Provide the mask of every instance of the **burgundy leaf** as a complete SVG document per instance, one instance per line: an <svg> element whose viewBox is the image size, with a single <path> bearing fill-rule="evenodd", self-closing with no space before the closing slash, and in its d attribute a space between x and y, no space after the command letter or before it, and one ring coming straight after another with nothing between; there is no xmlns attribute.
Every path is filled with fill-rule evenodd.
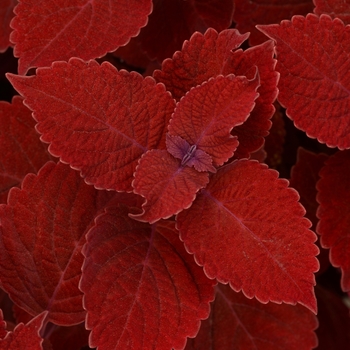
<svg viewBox="0 0 350 350"><path fill-rule="evenodd" d="M151 150L144 154L141 159L135 173L135 178L132 184L134 188L134 192L141 195L146 199L142 206L143 212L140 214L129 215L133 218L142 221L153 223L162 218L168 218L184 209L190 207L198 191L207 185L209 178L207 172L199 172L185 164L182 166L180 161L174 158L166 150Z"/></svg>
<svg viewBox="0 0 350 350"><path fill-rule="evenodd" d="M213 78L199 86L191 89L179 102L172 117L168 128L170 134L182 137L190 144L210 155L213 161L214 165L219 166L228 160L233 154L238 144L237 138L233 137L230 133L232 128L243 123L248 117L255 104L254 102L258 95L256 91L259 85L259 80L257 75L254 80L249 80L245 77L236 77L232 74L225 77L221 76Z"/></svg>
<svg viewBox="0 0 350 350"><path fill-rule="evenodd" d="M317 346L317 338L314 332L313 332L318 325L317 318L307 309L300 305L293 306L284 304L278 305L271 303L264 305L254 299L248 299L241 293L234 292L232 289L224 285L218 285L216 288L216 296L211 308L211 313L209 318L202 322L201 328L195 339L189 341L186 350L205 350L209 349L217 350L224 349L247 350L269 350L273 349L294 350L311 349Z"/></svg>
<svg viewBox="0 0 350 350"><path fill-rule="evenodd" d="M216 172L216 168L212 164L212 158L208 154L201 150L197 149L196 145L190 145L187 141L183 139L179 136L175 136L168 134L166 136L166 143L168 152L176 158L181 159L181 165L193 166L196 170L201 172L206 171Z"/></svg>
<svg viewBox="0 0 350 350"><path fill-rule="evenodd" d="M53 61L66 60L74 56L87 60L103 56L108 52L112 51L125 44L134 36L138 35L140 28L147 24L148 16L152 9L152 0L114 0L110 1L100 0L91 1L87 0L48 0L42 1L32 0L19 3L15 10L16 16L11 24L14 30L10 38L15 45L14 55L19 58L19 74L24 75L31 67L41 67L51 65Z"/></svg>
<svg viewBox="0 0 350 350"><path fill-rule="evenodd" d="M260 44L267 39L254 27L258 24L263 24L278 23L283 20L292 18L295 15L306 15L312 11L314 7L312 0L264 0L235 0L234 20L237 24L236 27L241 33L250 32L249 42L251 46Z"/></svg>
<svg viewBox="0 0 350 350"><path fill-rule="evenodd" d="M255 297L264 304L270 301L278 303L301 304L316 312L316 301L313 289L315 282L314 273L319 267L317 259L318 249L313 243L317 236L309 230L310 222L303 217L305 210L298 202L299 196L295 190L287 187L289 181L277 178L278 173L255 161L239 160L220 168L213 176L207 188L202 190L191 207L177 215L177 227L188 252L194 253L197 264L204 266L204 271L209 278L217 278L219 282L229 283L235 291L242 291L249 298Z"/></svg>
<svg viewBox="0 0 350 350"><path fill-rule="evenodd" d="M325 143L330 147L337 147L341 149L350 148L350 116L349 112L350 98L350 34L340 19L333 20L327 15L323 15L319 18L313 14L309 14L306 18L299 16L293 17L292 21L282 21L280 25L257 26L261 31L277 42L276 48L278 61L276 69L281 75L279 86L280 91L278 98L283 107L287 108L287 115L293 120L296 127L306 132L309 137L316 138L320 143Z"/></svg>
<svg viewBox="0 0 350 350"><path fill-rule="evenodd" d="M240 143L234 157L249 157L250 153L260 149L271 125L270 120L275 110L273 104L277 96L277 89L278 73L274 70L276 62L273 58L274 52L274 43L270 41L244 51L236 49L247 39L248 34L242 35L236 30L232 29L223 31L219 34L212 29L208 29L204 35L195 33L188 42L184 43L182 51L174 54L173 59L168 59L163 62L162 71L155 71L154 76L157 81L163 82L174 97L178 100L192 88L218 75L227 75L232 74L246 76L253 79L258 66L260 85L257 91L259 96L249 118L244 124L233 129L233 135L237 136Z"/></svg>
<svg viewBox="0 0 350 350"><path fill-rule="evenodd" d="M7 325L6 327L6 322L4 320L3 313L1 309L0 310L0 339L2 339L7 335L8 331L6 329Z"/></svg>
<svg viewBox="0 0 350 350"><path fill-rule="evenodd" d="M23 105L23 99L18 96L14 96L12 100L12 104L2 101L0 103L0 147L1 151L0 156L0 203L6 203L8 191L13 187L19 185L27 173L36 173L46 162L52 158L47 151L47 147L39 140L39 135L34 129L35 122L31 115L31 111Z"/></svg>
<svg viewBox="0 0 350 350"><path fill-rule="evenodd" d="M17 3L17 0L2 0L0 4L0 52L5 52L9 46L11 46L9 39L11 31L10 24L11 21L14 16L13 10Z"/></svg>
<svg viewBox="0 0 350 350"><path fill-rule="evenodd" d="M342 20L345 24L349 24L350 22L350 1L348 0L313 0L315 4L315 7L313 12L319 16L321 16L321 14L327 14L331 16L333 18L338 18Z"/></svg>
<svg viewBox="0 0 350 350"><path fill-rule="evenodd" d="M346 292L350 292L350 218L349 214L350 210L350 150L345 151L340 151L330 157L325 161L325 165L320 172L320 179L317 185L318 194L317 199L320 205L317 212L317 216L319 220L317 227L317 231L321 236L321 245L325 248L330 248L330 261L333 266L341 268L342 272L341 287Z"/></svg>
<svg viewBox="0 0 350 350"><path fill-rule="evenodd" d="M209 26L219 31L226 29L231 25L234 5L233 0L195 0L191 1L175 0L170 1L166 0L153 0L154 8L152 13L149 18L149 22L146 27L142 29L140 34L137 39L141 44L142 47L152 59L156 58L160 61L173 55L176 50L180 50L184 41L189 38L195 31L204 32Z"/></svg>
<svg viewBox="0 0 350 350"><path fill-rule="evenodd" d="M154 79L150 77L144 78L136 72L117 71L109 62L101 65L94 61L86 63L76 58L66 62L55 62L51 68L39 68L36 76L24 77L9 74L8 77L17 90L25 96L25 102L34 112L34 117L38 122L37 129L42 135L41 139L51 144L49 148L51 153L81 172L86 182L94 184L96 188L114 189L120 191L132 191L131 182L138 160L143 153L152 148L165 148L165 130L175 106L173 99L161 84L155 84Z"/></svg>
<svg viewBox="0 0 350 350"><path fill-rule="evenodd" d="M17 349L43 350L42 345L43 340L40 336L39 333L43 325L45 317L47 316L47 312L45 311L40 314L31 320L29 323L25 325L21 323L17 325L13 332L9 332L5 338L0 340L0 350L19 350Z"/></svg>
<svg viewBox="0 0 350 350"><path fill-rule="evenodd" d="M213 281L207 279L202 270L185 250L178 237L174 222L164 220L152 225L131 220L127 215L127 207L108 207L107 212L96 219L96 226L87 234L87 242L83 249L83 253L86 257L80 286L84 294L84 306L87 311L86 327L93 330L90 336L90 347L97 347L103 349L150 349L154 350L183 349L186 342L186 337L193 337L197 334L201 320L209 316L209 302L213 300Z"/></svg>
<svg viewBox="0 0 350 350"><path fill-rule="evenodd" d="M350 331L349 333L350 326L349 309L345 304L341 297L329 291L318 284L315 289L318 302L318 311L319 309L318 317L320 325L316 332L319 339L319 345L316 350L334 350L347 349L350 343Z"/></svg>
<svg viewBox="0 0 350 350"><path fill-rule="evenodd" d="M0 205L0 251L0 272L2 286L14 302L32 315L36 315L46 310L49 312L47 321L63 325L77 324L84 320L85 312L82 306L82 294L78 287L83 259L80 250L85 241L85 234L93 222L95 216L100 208L108 198L104 192L95 190L92 186L86 185L77 172L71 169L66 165L49 162L39 172L37 176L32 174L26 176L22 184L22 189L14 188L10 191L8 205Z"/></svg>

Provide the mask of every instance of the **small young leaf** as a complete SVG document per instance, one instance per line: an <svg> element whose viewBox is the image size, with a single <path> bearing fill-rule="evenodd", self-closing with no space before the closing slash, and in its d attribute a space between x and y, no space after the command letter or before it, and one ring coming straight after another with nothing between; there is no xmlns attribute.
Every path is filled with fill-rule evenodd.
<svg viewBox="0 0 350 350"><path fill-rule="evenodd" d="M204 266L204 270L209 278L215 278L220 282L229 283L235 291L242 291L249 298L255 297L264 304L270 301L278 303L301 304L316 312L316 301L313 289L315 282L314 272L318 270L319 266L316 256L320 250L313 244L317 236L309 230L310 222L303 217L305 210L298 202L299 197L296 191L287 187L289 181L277 178L278 173L255 161L237 160L221 168L212 176L208 186L200 192L191 207L177 215L177 227L188 252L193 253L198 264Z"/></svg>
<svg viewBox="0 0 350 350"><path fill-rule="evenodd" d="M141 195L146 199L142 207L143 213L130 215L131 217L138 220L152 223L162 218L168 218L184 209L190 207L198 191L207 185L209 177L207 172L199 172L191 167L181 164L180 160L173 158L166 150L151 150L144 154L141 159L135 173L135 178L132 184L134 188L134 192Z"/></svg>
<svg viewBox="0 0 350 350"><path fill-rule="evenodd" d="M321 245L325 248L330 248L330 261L333 266L341 268L342 273L341 286L346 293L350 291L350 190L350 150L346 151L339 151L325 161L325 165L320 172L320 179L317 185L318 192L317 199L320 205L317 212L317 216L320 220L317 226L317 233L321 235Z"/></svg>
<svg viewBox="0 0 350 350"><path fill-rule="evenodd" d="M87 60L101 57L127 43L131 38L139 33L141 27L146 26L148 16L152 9L152 0L113 0L109 1L101 0L92 1L88 0L49 0L42 1L34 0L27 0L19 3L15 10L16 16L11 24L14 30L10 38L15 45L14 55L19 58L19 74L24 75L32 67L50 66L54 61L67 60L74 56Z"/></svg>
<svg viewBox="0 0 350 350"><path fill-rule="evenodd" d="M232 128L243 123L248 117L255 104L254 102L258 95L256 91L259 85L259 80L257 75L253 80L249 80L245 77L236 77L232 74L225 77L221 76L213 78L199 86L191 89L178 103L172 117L168 128L169 134L179 136L186 140L188 143L205 152L212 158L214 165L219 166L228 160L233 154L238 144L237 139L230 134Z"/></svg>
<svg viewBox="0 0 350 350"><path fill-rule="evenodd" d="M138 160L149 148L165 148L165 130L175 106L173 99L161 84L156 84L152 77L144 78L136 72L117 71L112 65L106 62L100 65L94 60L86 63L76 57L67 62L55 62L51 68L38 68L36 76L24 77L9 74L8 77L14 86L25 98L25 104L34 111L33 117L38 121L37 129L42 135L42 141L50 143L49 151L81 172L87 183L94 184L96 188L132 192L131 182Z"/></svg>
<svg viewBox="0 0 350 350"><path fill-rule="evenodd" d="M95 225L87 235L87 242L83 249L85 260L80 288L84 293L84 306L87 311L86 327L92 330L90 337L90 347L97 347L103 349L126 349L161 350L184 349L187 337L193 337L197 334L200 324L200 320L209 317L209 302L213 300L214 282L205 276L202 269L194 262L193 257L186 252L179 238L174 221L160 221L152 225L132 220L127 216L128 208L120 206L107 207L105 214L98 216Z"/></svg>
<svg viewBox="0 0 350 350"><path fill-rule="evenodd" d="M321 15L320 19L315 14L310 14L305 17L299 16L293 17L292 21L282 21L280 25L275 24L258 27L263 33L276 41L277 63L276 70L281 73L278 100L287 109L286 114L293 120L296 127L306 132L309 137L316 138L320 143L325 143L330 147L337 147L341 149L350 148L350 116L349 112L350 96L350 31L341 20L337 19L332 20L328 15Z"/></svg>

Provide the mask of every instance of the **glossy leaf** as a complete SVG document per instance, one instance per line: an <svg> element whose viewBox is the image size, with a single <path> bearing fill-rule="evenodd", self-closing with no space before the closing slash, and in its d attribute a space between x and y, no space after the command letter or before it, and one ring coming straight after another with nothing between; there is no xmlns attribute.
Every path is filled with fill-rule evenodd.
<svg viewBox="0 0 350 350"><path fill-rule="evenodd" d="M77 172L71 169L66 165L49 162L39 172L37 176L32 174L26 176L22 184L22 189L14 188L10 191L8 205L0 205L0 251L0 272L2 286L16 304L31 314L36 315L46 310L49 312L47 320L57 324L66 325L76 324L83 321L85 317L85 312L82 306L82 294L78 287L83 259L81 248L85 242L85 233L92 224L96 214L110 195L86 185Z"/></svg>
<svg viewBox="0 0 350 350"><path fill-rule="evenodd" d="M283 0L285 1L277 0L235 0L235 5L234 20L236 23L236 28L243 33L250 32L249 42L251 46L260 44L266 40L265 36L254 27L258 24L263 24L278 23L283 20L289 19L296 15L306 15L314 9L313 0Z"/></svg>
<svg viewBox="0 0 350 350"><path fill-rule="evenodd" d="M249 117L249 114L254 107L254 102L258 95L256 91L259 85L259 80L257 76L252 80L249 80L245 77L236 77L232 74L225 77L221 76L213 78L199 86L193 88L180 100L170 121L168 129L170 135L179 136L186 140L190 145L194 145L199 149L210 155L215 166L219 166L231 158L238 144L237 139L230 134L232 128L241 124Z"/></svg>
<svg viewBox="0 0 350 350"><path fill-rule="evenodd" d="M350 218L349 214L350 210L350 180L349 176L350 170L350 150L345 151L340 151L326 160L325 165L320 172L320 179L317 185L318 192L317 199L320 205L317 212L317 216L319 220L317 227L317 231L321 236L321 245L325 248L330 248L330 261L333 266L341 268L342 272L341 287L346 292L350 292Z"/></svg>
<svg viewBox="0 0 350 350"><path fill-rule="evenodd" d="M327 14L331 16L333 18L338 18L342 20L345 24L349 24L350 22L350 1L348 0L313 0L315 5L314 11L313 12L319 16L323 14Z"/></svg>
<svg viewBox="0 0 350 350"><path fill-rule="evenodd" d="M51 143L49 149L51 153L81 172L87 183L94 184L96 188L123 191L132 191L131 183L138 159L150 148L165 148L165 130L175 106L173 100L160 84L156 85L151 77L145 78L134 72L118 71L108 63L99 64L93 60L87 63L75 58L67 62L55 62L51 68L38 68L36 76L24 77L12 75L8 76L13 85L25 98L25 104L34 111L34 117L38 122L37 129L42 135L41 140Z"/></svg>
<svg viewBox="0 0 350 350"><path fill-rule="evenodd" d="M172 221L161 221L152 225L135 221L127 217L128 208L115 206L108 208L105 213L96 219L96 224L87 235L87 242L83 249L85 260L80 287L84 293L84 306L87 311L86 327L92 330L89 346L104 349L148 349L159 350L184 349L187 337L193 337L197 334L201 320L209 316L209 302L213 300L213 288L214 282L206 278L201 268L196 265L192 257L185 250Z"/></svg>
<svg viewBox="0 0 350 350"><path fill-rule="evenodd" d="M50 66L54 61L67 60L72 57L77 57L87 60L101 57L127 43L131 38L139 33L141 27L146 26L148 16L152 9L152 0L112 0L107 2L103 0L97 0L92 2L88 0L47 0L43 1L33 0L28 0L24 2L22 0L15 10L16 16L11 24L14 30L10 38L15 45L14 56L20 57L18 71L21 76L33 67Z"/></svg>
<svg viewBox="0 0 350 350"><path fill-rule="evenodd" d="M10 23L12 19L14 16L13 10L17 3L17 0L2 0L0 4L0 24L1 22L0 29L0 53L6 51L9 46L11 46L11 44L9 40L10 34L12 30L10 27Z"/></svg>
<svg viewBox="0 0 350 350"><path fill-rule="evenodd" d="M48 161L53 159L47 151L47 147L39 140L39 136L34 128L35 122L31 116L31 112L27 107L23 105L23 99L18 96L14 96L11 104L3 101L0 102L0 147L1 151L0 156L0 203L6 203L8 191L15 186L19 186L24 177L29 173L37 173L40 168Z"/></svg>
<svg viewBox="0 0 350 350"><path fill-rule="evenodd" d="M290 21L284 21L279 25L257 26L265 34L276 41L277 45L276 49L278 62L276 68L281 75L279 85L279 91L278 101L287 109L286 114L293 120L296 127L306 132L309 137L314 138L330 147L337 147L341 149L350 148L350 116L348 112L350 103L350 32L339 19L332 20L329 16L323 15L319 18L312 13L306 17L296 16Z"/></svg>
<svg viewBox="0 0 350 350"><path fill-rule="evenodd" d="M136 220L153 223L162 218L168 218L184 209L190 207L198 191L207 185L209 178L207 172L199 172L185 164L181 166L181 161L173 157L166 150L150 150L141 158L135 174L135 178L132 184L134 188L134 192L141 195L146 199L142 206L143 212L140 214L129 215Z"/></svg>
<svg viewBox="0 0 350 350"><path fill-rule="evenodd" d="M221 168L211 178L209 185L198 194L196 200L190 208L177 214L177 228L188 252L194 254L197 263L204 268L206 275L223 283L229 283L235 291L242 291L249 298L255 297L261 302L266 303L270 301L278 303L301 304L316 312L316 302L313 289L315 282L314 273L319 267L317 259L318 249L313 243L317 236L309 230L310 222L303 217L305 210L298 202L299 197L296 191L287 187L289 181L277 178L278 173L255 161L237 160Z"/></svg>
<svg viewBox="0 0 350 350"><path fill-rule="evenodd" d="M173 55L175 51L181 49L184 40L189 39L192 34L197 31L202 32L211 27L219 31L226 29L231 25L234 6L233 0L195 0L191 1L175 0L170 1L166 0L153 0L154 8L149 18L149 22L146 27L142 29L140 34L137 39L140 43L142 47L148 54L153 59L157 58L160 62L164 59Z"/></svg>
<svg viewBox="0 0 350 350"><path fill-rule="evenodd" d="M28 324L24 325L23 322L17 325L13 332L9 332L4 339L0 339L0 350L16 350L20 349L41 350L43 349L41 343L42 345L43 340L40 336L39 333L43 325L44 320L48 312L45 311L40 314L31 320Z"/></svg>
<svg viewBox="0 0 350 350"><path fill-rule="evenodd" d="M209 28L204 35L195 33L188 42L184 43L182 51L175 53L172 59L168 59L163 62L162 71L154 71L154 76L157 81L163 82L174 97L178 100L192 88L216 76L234 74L238 76L245 76L249 79L253 79L258 68L260 83L258 90L259 96L256 100L255 106L246 122L232 130L232 134L237 136L240 143L234 156L241 158L247 157L262 146L271 124L270 120L275 110L273 104L277 96L277 89L278 73L274 70L276 62L273 58L274 54L274 44L270 41L258 46L253 47L245 51L236 50L247 38L249 34L241 35L236 29L225 30L219 33Z"/></svg>
<svg viewBox="0 0 350 350"><path fill-rule="evenodd" d="M280 305L269 303L265 305L254 299L248 299L241 293L234 292L229 286L221 285L216 286L216 297L212 304L210 317L206 320L202 322L201 328L195 339L190 339L185 350L205 350L209 349L218 350L224 349L247 350L253 350L257 349L262 350L280 349L287 350L308 350L317 347L317 338L314 332L318 325L317 317L308 310L300 305L293 306L284 304Z"/></svg>

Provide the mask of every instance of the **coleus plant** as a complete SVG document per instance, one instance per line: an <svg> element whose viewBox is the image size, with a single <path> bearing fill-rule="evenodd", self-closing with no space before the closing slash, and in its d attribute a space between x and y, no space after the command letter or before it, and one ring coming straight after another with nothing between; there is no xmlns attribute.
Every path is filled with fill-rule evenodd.
<svg viewBox="0 0 350 350"><path fill-rule="evenodd" d="M350 119L348 114L350 57L349 1L258 1L237 0L203 1L121 0L117 1L7 0L0 5L3 26L0 42L2 52L12 45L14 57L18 58L18 74L7 73L7 78L20 95L0 103L1 143L0 268L1 298L0 349L272 349L345 349L349 341L349 312L342 299L350 289L350 179ZM289 181L278 177L292 158L287 146L293 136L304 133L309 149L299 148ZM326 278L330 264L341 270L340 291L330 288Z"/></svg>

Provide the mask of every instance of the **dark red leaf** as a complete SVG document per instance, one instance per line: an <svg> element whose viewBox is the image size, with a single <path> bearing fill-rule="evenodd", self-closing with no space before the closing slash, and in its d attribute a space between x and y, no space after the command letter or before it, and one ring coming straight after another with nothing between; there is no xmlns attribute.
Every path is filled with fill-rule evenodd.
<svg viewBox="0 0 350 350"><path fill-rule="evenodd" d="M96 188L114 189L120 191L132 191L131 182L138 160L149 148L165 148L165 130L175 106L173 99L161 84L156 84L152 77L143 78L136 72L117 71L109 62L100 65L93 61L87 63L75 58L68 62L55 62L51 68L39 68L36 76L24 77L9 74L8 77L17 90L25 96L25 102L34 112L34 117L38 122L37 129L42 135L41 140L51 143L49 149L51 153L81 172L86 182L94 184Z"/></svg>
<svg viewBox="0 0 350 350"><path fill-rule="evenodd" d="M253 80L249 80L245 77L237 77L233 75L229 75L225 77L221 76L213 78L199 86L193 88L180 100L170 121L168 129L170 134L182 137L190 144L210 155L215 166L220 166L232 156L237 147L238 143L237 139L230 134L232 128L243 123L247 119L255 104L254 102L258 96L256 91L259 85L259 79L257 75Z"/></svg>
<svg viewBox="0 0 350 350"><path fill-rule="evenodd" d="M230 0L195 0L191 1L175 0L170 1L166 0L153 0L154 8L152 13L149 18L149 22L146 27L142 29L140 34L137 39L141 44L142 47L152 59L156 58L160 61L173 55L176 50L180 50L184 41L189 38L195 31L204 32L209 26L219 31L226 29L231 25L234 5L234 1Z"/></svg>
<svg viewBox="0 0 350 350"><path fill-rule="evenodd" d="M23 105L23 98L16 96L12 99L12 104L2 101L0 103L0 147L1 151L0 156L0 203L6 203L8 191L15 186L19 186L25 175L29 173L36 173L48 160L53 159L47 151L47 147L39 140L39 136L34 128L35 122L31 115L31 111Z"/></svg>
<svg viewBox="0 0 350 350"><path fill-rule="evenodd" d="M315 5L314 12L316 14L321 17L321 14L327 14L331 16L333 18L338 18L342 20L345 24L349 24L350 22L350 1L348 0L313 0Z"/></svg>
<svg viewBox="0 0 350 350"><path fill-rule="evenodd" d="M320 325L316 332L319 339L319 345L316 350L334 350L347 349L350 343L350 327L349 308L339 296L325 289L318 284L315 289L318 302L318 311L319 309L318 317Z"/></svg>
<svg viewBox="0 0 350 350"><path fill-rule="evenodd" d="M6 322L4 320L3 313L1 309L0 310L0 339L2 339L7 335L8 331L6 329L7 325L6 327Z"/></svg>
<svg viewBox="0 0 350 350"><path fill-rule="evenodd" d="M140 214L129 215L133 218L142 221L153 223L162 218L168 218L184 209L190 207L198 191L207 185L209 178L207 172L199 172L185 164L182 166L180 161L172 156L165 150L151 150L144 154L141 159L135 173L135 178L132 184L134 188L134 192L141 195L146 199L142 206L143 212Z"/></svg>
<svg viewBox="0 0 350 350"><path fill-rule="evenodd" d="M18 71L21 76L33 67L50 66L53 61L67 60L74 56L87 60L101 57L127 43L131 37L138 35L140 28L147 24L148 16L152 9L152 0L114 0L106 2L105 0L96 0L92 2L88 0L48 0L42 1L28 0L19 4L15 10L16 16L11 24L14 30L10 38L15 45L14 56L20 57Z"/></svg>
<svg viewBox="0 0 350 350"><path fill-rule="evenodd" d="M308 229L312 223L303 217L305 210L298 202L299 196L295 190L287 187L289 181L277 178L278 173L255 161L237 160L221 168L212 176L208 186L200 192L191 207L177 215L177 227L188 252L193 253L198 264L204 267L204 271L209 278L217 278L219 282L229 283L235 291L242 291L249 298L255 297L264 304L270 301L278 303L301 304L316 312L316 301L313 289L315 282L314 272L318 270L319 266L316 256L320 250L312 243L316 240L316 235Z"/></svg>
<svg viewBox="0 0 350 350"><path fill-rule="evenodd" d="M294 350L308 350L317 346L317 338L314 332L313 332L318 325L317 318L307 309L300 305L293 306L284 304L278 305L271 303L264 305L254 299L248 299L241 293L234 292L232 289L224 285L218 285L216 288L216 295L215 300L212 304L210 317L206 320L202 322L201 328L195 339L189 341L186 350L205 350L209 349L218 350L224 349L247 350L269 350L273 349Z"/></svg>
<svg viewBox="0 0 350 350"><path fill-rule="evenodd" d="M174 136L167 133L166 138L166 143L168 152L176 158L181 159L181 165L193 166L198 172L207 171L216 172L216 168L212 164L212 158L208 154L201 150L197 149L197 145L190 145L187 141L183 139L179 136Z"/></svg>
<svg viewBox="0 0 350 350"><path fill-rule="evenodd" d="M13 332L9 332L5 338L0 340L0 350L20 350L18 349L42 350L42 345L43 340L40 336L39 333L43 325L45 317L47 316L47 312L45 311L40 314L34 318L27 324L25 325L21 323L17 325Z"/></svg>
<svg viewBox="0 0 350 350"><path fill-rule="evenodd" d="M173 59L168 59L163 62L162 71L155 71L154 76L157 81L163 82L177 100L183 96L192 88L218 75L227 75L232 74L246 76L251 79L255 76L257 66L260 80L260 85L257 91L259 96L249 118L244 124L233 129L232 133L237 136L240 144L235 154L236 157L249 157L250 153L260 149L264 142L263 137L267 136L271 124L270 120L275 110L273 104L277 96L277 88L278 74L274 69L275 65L274 54L274 43L270 41L245 51L236 50L248 36L248 34L242 35L236 30L232 29L223 31L219 34L211 28L203 35L196 32L188 42L184 43L182 51L174 54Z"/></svg>
<svg viewBox="0 0 350 350"><path fill-rule="evenodd" d="M264 0L235 0L234 20L237 24L236 27L241 33L250 32L249 42L251 46L260 44L266 40L266 37L254 27L258 24L263 24L278 23L283 20L292 18L295 15L306 15L313 11L314 6L312 0Z"/></svg>
<svg viewBox="0 0 350 350"><path fill-rule="evenodd" d="M349 94L350 86L350 36L342 21L338 19L333 20L327 15L323 15L319 18L313 14L309 14L306 18L299 16L293 17L292 21L282 21L280 25L257 26L261 31L277 42L276 48L278 61L276 69L281 75L280 79L278 100L287 110L287 115L293 120L296 127L306 132L309 137L316 138L320 143L325 143L330 147L337 147L341 149L350 148L350 117L349 110L350 98Z"/></svg>
<svg viewBox="0 0 350 350"><path fill-rule="evenodd" d="M2 0L0 4L0 52L5 52L10 45L11 47L11 44L9 40L10 34L12 30L10 27L10 23L12 19L14 16L13 9L16 5L17 4L17 0Z"/></svg>
<svg viewBox="0 0 350 350"><path fill-rule="evenodd" d="M342 272L341 287L346 292L350 292L350 218L349 214L350 210L350 150L346 151L340 151L326 160L325 165L320 172L320 179L317 185L318 194L317 199L320 205L317 212L317 216L320 220L317 226L317 231L321 236L321 245L325 248L330 248L330 261L333 266L341 268Z"/></svg>
<svg viewBox="0 0 350 350"><path fill-rule="evenodd" d="M104 214L96 218L96 226L87 234L87 242L82 251L86 257L83 269L83 274L80 287L84 293L84 306L87 311L86 327L92 330L90 337L90 347L98 347L102 349L136 349L151 350L184 349L187 337L193 337L197 334L200 324L200 320L209 317L209 302L213 300L213 282L205 276L202 269L194 262L193 257L186 252L175 228L175 223L170 221L161 221L152 225L135 221L127 217L127 207L109 207Z"/></svg>
<svg viewBox="0 0 350 350"><path fill-rule="evenodd" d="M86 185L77 172L71 169L66 165L49 162L39 171L38 176L31 174L26 176L22 184L22 189L14 188L10 191L8 205L0 205L0 251L0 272L2 286L16 304L31 314L36 315L46 310L49 312L47 321L63 325L77 324L83 321L85 317L85 312L82 306L82 294L78 287L83 259L81 248L85 242L85 234L93 222L95 216L108 197L104 198L105 192L95 190L92 186Z"/></svg>

